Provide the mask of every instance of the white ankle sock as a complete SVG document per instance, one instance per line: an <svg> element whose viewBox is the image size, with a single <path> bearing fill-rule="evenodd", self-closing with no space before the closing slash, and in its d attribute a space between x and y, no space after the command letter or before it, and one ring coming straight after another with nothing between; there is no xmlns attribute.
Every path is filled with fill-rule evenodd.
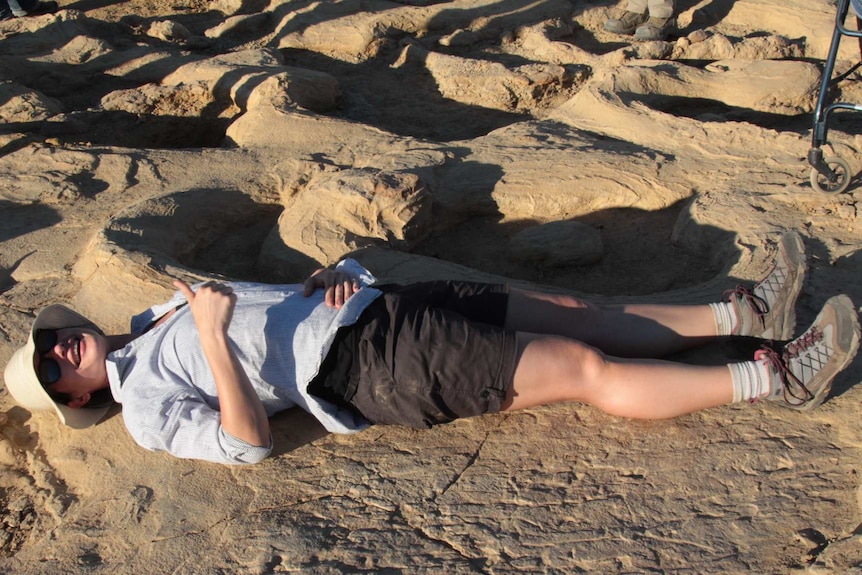
<svg viewBox="0 0 862 575"><path fill-rule="evenodd" d="M736 363L727 365L731 374L733 389L733 403L768 397L772 392L771 373L765 362L755 361L748 362Z"/></svg>
<svg viewBox="0 0 862 575"><path fill-rule="evenodd" d="M732 334L737 325L738 319L734 310L731 302L721 302L717 303L710 303L709 305L713 312L717 331L716 336L727 336Z"/></svg>

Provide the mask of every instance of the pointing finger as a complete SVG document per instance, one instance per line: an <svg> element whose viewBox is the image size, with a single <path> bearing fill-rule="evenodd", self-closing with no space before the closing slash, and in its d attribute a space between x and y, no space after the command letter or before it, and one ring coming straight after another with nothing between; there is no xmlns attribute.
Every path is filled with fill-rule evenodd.
<svg viewBox="0 0 862 575"><path fill-rule="evenodd" d="M186 299L190 302L194 299L195 295L194 291L190 287L187 283L183 281L178 279L173 282L173 285L184 295Z"/></svg>

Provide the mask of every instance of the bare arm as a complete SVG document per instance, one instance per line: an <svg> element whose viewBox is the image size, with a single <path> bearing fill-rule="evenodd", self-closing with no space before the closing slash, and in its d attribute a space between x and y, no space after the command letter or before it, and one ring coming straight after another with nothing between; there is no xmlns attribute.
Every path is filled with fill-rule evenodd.
<svg viewBox="0 0 862 575"><path fill-rule="evenodd" d="M269 422L263 406L235 354L229 345L227 333L237 298L230 287L214 282L205 283L195 292L183 281L178 280L173 283L188 300L199 334L202 347L213 375L219 397L222 427L225 432L252 445L267 447L270 443L270 433Z"/></svg>

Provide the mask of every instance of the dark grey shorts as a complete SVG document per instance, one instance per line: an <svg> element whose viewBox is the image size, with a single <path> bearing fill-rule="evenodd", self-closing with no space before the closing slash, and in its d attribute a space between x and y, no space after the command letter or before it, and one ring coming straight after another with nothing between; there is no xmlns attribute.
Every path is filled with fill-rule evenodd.
<svg viewBox="0 0 862 575"><path fill-rule="evenodd" d="M517 349L515 334L504 329L508 294L506 285L448 281L438 281L401 286L393 285L375 286L385 292L363 312L357 324L341 329L317 377L309 386L310 392L329 401L353 409L375 424L395 424L418 428L425 428L462 418L498 412L513 379Z"/></svg>

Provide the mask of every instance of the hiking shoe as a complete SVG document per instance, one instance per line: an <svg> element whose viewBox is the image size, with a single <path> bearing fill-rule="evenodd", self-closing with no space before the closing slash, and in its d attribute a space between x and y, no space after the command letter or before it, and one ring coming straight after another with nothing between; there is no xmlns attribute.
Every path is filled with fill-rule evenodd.
<svg viewBox="0 0 862 575"><path fill-rule="evenodd" d="M39 2L36 7L28 11L28 15L33 16L39 15L56 13L59 9L58 3L54 0L48 0Z"/></svg>
<svg viewBox="0 0 862 575"><path fill-rule="evenodd" d="M613 18L606 21L604 27L605 30L617 34L630 35L634 33L636 29L648 20L648 16L646 13L642 14L627 11L619 18Z"/></svg>
<svg viewBox="0 0 862 575"><path fill-rule="evenodd" d="M675 28L676 23L674 18L660 18L650 17L644 24L637 27L634 33L636 41L664 40L671 29Z"/></svg>
<svg viewBox="0 0 862 575"><path fill-rule="evenodd" d="M765 399L779 403L789 408L805 411L813 409L822 404L830 392L833 380L852 360L859 347L860 331L856 310L851 300L844 294L829 299L809 329L798 338L789 343L779 352L767 346L762 347L755 355L755 360L765 362L772 374L772 391Z"/></svg>
<svg viewBox="0 0 862 575"><path fill-rule="evenodd" d="M58 3L54 0L47 0L45 1L41 1L31 8L26 10L20 9L12 9L12 14L14 17L35 16L56 13L59 9Z"/></svg>
<svg viewBox="0 0 862 575"><path fill-rule="evenodd" d="M764 339L787 340L793 338L796 320L795 305L803 284L806 268L804 246L800 237L796 232L787 232L780 237L774 267L767 277L750 289L740 286L725 293L731 303L737 320L737 324L731 335L756 337Z"/></svg>

